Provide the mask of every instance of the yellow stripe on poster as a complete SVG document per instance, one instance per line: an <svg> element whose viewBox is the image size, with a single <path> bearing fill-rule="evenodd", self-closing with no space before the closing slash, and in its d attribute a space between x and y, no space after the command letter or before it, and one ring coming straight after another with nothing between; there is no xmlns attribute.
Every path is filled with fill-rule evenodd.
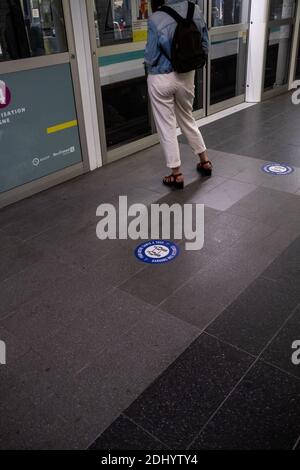
<svg viewBox="0 0 300 470"><path fill-rule="evenodd" d="M148 35L147 30L137 30L133 32L133 42L142 42L147 41L147 37Z"/></svg>
<svg viewBox="0 0 300 470"><path fill-rule="evenodd" d="M66 122L52 127L47 128L47 134L51 134L65 130L71 128L75 127L78 125L78 121L77 120L73 120L73 121Z"/></svg>

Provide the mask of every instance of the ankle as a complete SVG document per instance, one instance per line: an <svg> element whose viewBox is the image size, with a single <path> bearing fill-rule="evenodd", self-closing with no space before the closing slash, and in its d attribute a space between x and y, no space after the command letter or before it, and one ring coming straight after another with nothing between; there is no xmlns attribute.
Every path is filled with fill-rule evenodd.
<svg viewBox="0 0 300 470"><path fill-rule="evenodd" d="M201 163L205 163L209 162L209 160L207 152L206 151L200 154L199 155L200 161Z"/></svg>

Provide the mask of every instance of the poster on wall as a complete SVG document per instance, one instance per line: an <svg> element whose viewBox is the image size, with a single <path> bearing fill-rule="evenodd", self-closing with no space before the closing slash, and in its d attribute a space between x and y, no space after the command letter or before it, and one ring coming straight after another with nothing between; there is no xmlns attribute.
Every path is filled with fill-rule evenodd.
<svg viewBox="0 0 300 470"><path fill-rule="evenodd" d="M133 38L133 42L147 41L147 27L148 19L150 15L150 4L148 0L132 0L132 22Z"/></svg>
<svg viewBox="0 0 300 470"><path fill-rule="evenodd" d="M0 193L4 192L59 171L82 161L82 157L72 80L69 64L62 64L33 70L29 70L6 74L0 74Z"/></svg>

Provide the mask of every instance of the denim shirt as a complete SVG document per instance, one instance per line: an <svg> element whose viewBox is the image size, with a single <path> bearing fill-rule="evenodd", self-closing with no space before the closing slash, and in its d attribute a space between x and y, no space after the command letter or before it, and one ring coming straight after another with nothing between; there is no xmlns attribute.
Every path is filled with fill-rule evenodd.
<svg viewBox="0 0 300 470"><path fill-rule="evenodd" d="M170 16L163 12L157 11L148 19L148 39L145 52L145 64L148 74L166 74L172 72L173 68L169 60L161 51L160 46L170 58L171 52L171 48L174 34L178 23ZM204 18L198 5L195 5L194 21L202 35L203 41L203 48L208 54L209 45L208 30ZM173 9L177 11L182 17L187 17L188 4L188 0L166 0L166 5L171 5Z"/></svg>

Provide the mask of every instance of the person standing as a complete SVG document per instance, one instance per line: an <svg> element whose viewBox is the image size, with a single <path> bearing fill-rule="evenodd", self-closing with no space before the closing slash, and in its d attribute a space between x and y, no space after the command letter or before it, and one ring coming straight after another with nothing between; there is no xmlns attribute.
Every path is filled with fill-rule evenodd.
<svg viewBox="0 0 300 470"><path fill-rule="evenodd" d="M164 185L178 189L184 189L184 177L182 173L179 145L177 135L177 122L193 151L201 159L196 169L204 176L211 176L213 167L208 158L207 151L203 138L193 116L193 105L195 97L195 69L204 66L207 60L209 44L207 27L199 6L186 0L152 0L152 14L148 21L148 39L145 52L145 65L147 73L148 90L157 129L168 167L173 173L162 180Z"/></svg>

